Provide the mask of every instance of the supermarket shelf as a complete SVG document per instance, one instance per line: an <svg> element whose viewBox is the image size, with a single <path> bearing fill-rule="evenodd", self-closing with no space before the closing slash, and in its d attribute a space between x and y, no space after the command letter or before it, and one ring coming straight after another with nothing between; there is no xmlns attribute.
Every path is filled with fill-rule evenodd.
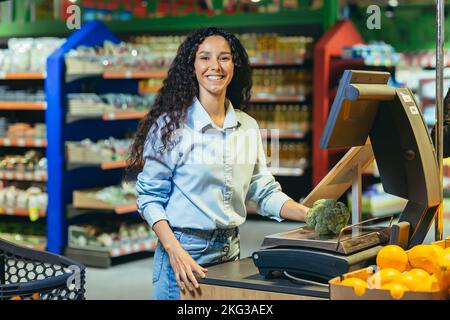
<svg viewBox="0 0 450 320"><path fill-rule="evenodd" d="M293 168L281 167L279 168L269 168L269 171L275 176L289 176L296 177L303 176L305 172L305 170L300 168Z"/></svg>
<svg viewBox="0 0 450 320"><path fill-rule="evenodd" d="M139 72L125 71L119 71L115 72L104 72L102 76L106 79L138 79L153 78L164 79L167 75L167 71L143 71Z"/></svg>
<svg viewBox="0 0 450 320"><path fill-rule="evenodd" d="M287 60L283 59L267 60L262 60L250 59L250 63L252 67L263 67L284 66L301 66L305 64L305 60L303 59L291 59Z"/></svg>
<svg viewBox="0 0 450 320"><path fill-rule="evenodd" d="M138 243L136 243L132 245L127 245L116 249L112 249L110 252L110 256L113 257L118 257L140 252L145 251L153 251L156 249L157 241L153 240L144 242Z"/></svg>
<svg viewBox="0 0 450 320"><path fill-rule="evenodd" d="M114 259L131 255L134 255L146 252L154 252L157 245L157 241L152 239L147 241L137 242L132 245L126 245L116 248L112 249L100 250L94 250L86 248L73 247L69 246L66 250L65 255L70 258L75 259L88 266L97 267L107 268L111 266Z"/></svg>
<svg viewBox="0 0 450 320"><path fill-rule="evenodd" d="M147 113L147 111L138 111L134 112L107 112L100 115L77 115L67 114L66 118L66 122L68 123L80 120L93 119L100 119L104 121L127 120L137 119L141 119L145 117Z"/></svg>
<svg viewBox="0 0 450 320"><path fill-rule="evenodd" d="M46 103L44 102L39 102L19 101L1 101L0 104L0 110L46 110Z"/></svg>
<svg viewBox="0 0 450 320"><path fill-rule="evenodd" d="M104 72L99 72L101 73L93 72L74 72L66 73L65 78L67 82L75 81L76 80L91 77L101 77L104 79L147 79L151 78L158 79L164 79L167 75L167 71L142 71L138 72L130 71L108 71Z"/></svg>
<svg viewBox="0 0 450 320"><path fill-rule="evenodd" d="M129 204L121 205L116 207L112 209L97 208L81 207L75 207L72 205L67 206L67 218L74 218L88 213L97 212L113 212L118 215L133 213L137 212L137 206L134 202Z"/></svg>
<svg viewBox="0 0 450 320"><path fill-rule="evenodd" d="M280 139L301 139L305 138L305 137L308 132L303 131L283 130L279 130L278 137ZM262 133L261 135L263 139L270 138L272 138L272 133L271 135L270 131L262 131Z"/></svg>
<svg viewBox="0 0 450 320"><path fill-rule="evenodd" d="M127 164L126 160L122 160L118 161L114 161L98 163L80 162L71 162L67 163L67 170L72 170L85 167L99 167L103 170L108 170L122 168L126 168Z"/></svg>
<svg viewBox="0 0 450 320"><path fill-rule="evenodd" d="M38 138L37 139L29 138L0 138L0 146L11 147L46 147L47 143L46 139L42 139Z"/></svg>
<svg viewBox="0 0 450 320"><path fill-rule="evenodd" d="M10 171L6 171L0 170L0 180L4 180L23 181L32 181L43 182L47 181L47 172L24 172Z"/></svg>
<svg viewBox="0 0 450 320"><path fill-rule="evenodd" d="M2 72L4 73L0 73L0 79L7 80L38 80L45 79L46 76L44 72L5 72L7 73Z"/></svg>
<svg viewBox="0 0 450 320"><path fill-rule="evenodd" d="M76 168L84 167L89 166L99 166L102 170L106 170L120 168L125 168L127 165L126 160L122 160L124 161L106 162L97 164L89 163L68 163L68 170L72 170ZM292 168L282 167L280 168L269 168L273 175L280 176L302 176L304 173L304 169L298 168ZM118 207L114 210L117 214L121 214L135 212L137 209L135 204L131 205L127 205Z"/></svg>
<svg viewBox="0 0 450 320"><path fill-rule="evenodd" d="M7 239L7 241L8 241L15 244L15 245L26 248L38 251L46 251L46 245L30 244L15 241L12 239ZM0 238L4 238L2 234L0 234Z"/></svg>
<svg viewBox="0 0 450 320"><path fill-rule="evenodd" d="M273 102L280 103L291 103L304 102L307 98L303 95L286 96L284 95L272 95L274 96L260 97L256 96L251 98L250 102L253 103L275 103Z"/></svg>
<svg viewBox="0 0 450 320"><path fill-rule="evenodd" d="M133 204L123 205L116 207L114 210L116 214L123 214L132 213L137 211L137 206L134 202Z"/></svg>
<svg viewBox="0 0 450 320"><path fill-rule="evenodd" d="M25 209L5 208L0 208L0 215L20 216L28 217L31 215L30 214L29 210ZM46 217L46 211L42 210L41 209L38 213L38 215L41 219L42 218Z"/></svg>
<svg viewBox="0 0 450 320"><path fill-rule="evenodd" d="M141 119L145 117L146 116L148 112L146 111L142 111L144 112L112 112L106 113L102 115L102 120L106 121L119 120L137 119Z"/></svg>

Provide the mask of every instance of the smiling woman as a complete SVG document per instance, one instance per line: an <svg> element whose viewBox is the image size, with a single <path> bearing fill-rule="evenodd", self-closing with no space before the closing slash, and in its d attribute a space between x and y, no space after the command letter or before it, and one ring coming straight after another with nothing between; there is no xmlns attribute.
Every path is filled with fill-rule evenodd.
<svg viewBox="0 0 450 320"><path fill-rule="evenodd" d="M181 45L153 105L145 118L140 122L135 140L131 148L130 169L139 170L136 185L138 195L137 204L142 217L151 225L159 240L154 256L153 273L153 291L155 299L180 299L180 290L193 290L199 287L196 277L205 277L210 265L239 259L240 253L240 237L238 228L246 219L246 200L257 203L257 213L279 221L285 218L300 221L304 220L307 208L295 202L282 192L279 184L268 170L260 131L256 121L242 111L249 104L251 85L251 71L247 53L235 36L221 29L208 28L196 31L188 36ZM252 134L255 138L252 143L245 143Z"/></svg>

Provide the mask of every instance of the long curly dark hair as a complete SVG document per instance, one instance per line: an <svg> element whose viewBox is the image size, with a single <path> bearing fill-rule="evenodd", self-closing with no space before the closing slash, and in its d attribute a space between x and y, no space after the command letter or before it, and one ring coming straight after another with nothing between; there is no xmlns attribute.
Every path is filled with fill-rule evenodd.
<svg viewBox="0 0 450 320"><path fill-rule="evenodd" d="M158 92L154 103L147 114L139 123L135 139L130 148L130 155L128 161L127 176L132 176L141 171L144 163L143 154L144 145L151 127L154 134L160 130L161 138L161 148L157 151L163 153L173 147L170 143L171 134L178 129L186 118L187 110L199 93L199 85L195 73L194 62L199 45L208 37L218 35L226 39L231 49L234 72L233 78L227 88L226 95L236 109L244 110L249 104L252 84L251 69L247 53L238 39L232 34L224 30L212 27L197 30L188 35L178 49L175 57L169 69L167 77L163 82L163 86ZM157 121L163 114L164 123L160 129Z"/></svg>

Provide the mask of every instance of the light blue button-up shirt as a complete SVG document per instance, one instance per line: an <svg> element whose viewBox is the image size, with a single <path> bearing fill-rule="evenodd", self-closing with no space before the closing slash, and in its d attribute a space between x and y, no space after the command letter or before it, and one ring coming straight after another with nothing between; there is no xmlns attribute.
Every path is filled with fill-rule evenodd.
<svg viewBox="0 0 450 320"><path fill-rule="evenodd" d="M234 109L231 102L227 100L227 108L223 128L217 127L197 98L188 109L186 119L179 130L172 135L176 144L172 149L161 154L157 152L160 141L158 132L155 139L148 135L144 150L144 168L137 178L136 188L138 194L137 203L140 214L151 225L162 219L168 220L170 226L175 227L209 230L239 226L245 221L247 213L246 204L249 201L256 204L257 213L280 221L280 209L289 197L281 191L280 185L268 170L261 136L257 122L244 112Z"/></svg>

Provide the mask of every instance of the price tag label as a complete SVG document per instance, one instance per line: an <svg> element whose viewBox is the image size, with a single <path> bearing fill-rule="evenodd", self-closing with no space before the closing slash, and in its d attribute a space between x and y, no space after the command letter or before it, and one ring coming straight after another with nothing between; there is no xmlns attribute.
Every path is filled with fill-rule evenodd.
<svg viewBox="0 0 450 320"><path fill-rule="evenodd" d="M126 71L125 72L125 78L129 79L132 78L132 72L128 70Z"/></svg>
<svg viewBox="0 0 450 320"><path fill-rule="evenodd" d="M45 140L39 138L35 138L37 139L34 139L34 142L35 146L40 147L44 146L44 142Z"/></svg>
<svg viewBox="0 0 450 320"><path fill-rule="evenodd" d="M1 73L0 71L0 79L6 79L6 72L2 71Z"/></svg>
<svg viewBox="0 0 450 320"><path fill-rule="evenodd" d="M115 114L114 112L111 112L107 113L107 119L110 120L114 120L115 118Z"/></svg>
<svg viewBox="0 0 450 320"><path fill-rule="evenodd" d="M4 138L3 141L3 145L6 146L11 146L11 140L8 138Z"/></svg>
<svg viewBox="0 0 450 320"><path fill-rule="evenodd" d="M29 215L30 221L34 222L38 220L39 218L39 209L37 208L29 208Z"/></svg>
<svg viewBox="0 0 450 320"><path fill-rule="evenodd" d="M23 147L27 144L26 143L25 139L21 138L20 137L17 141L17 145L21 147Z"/></svg>

